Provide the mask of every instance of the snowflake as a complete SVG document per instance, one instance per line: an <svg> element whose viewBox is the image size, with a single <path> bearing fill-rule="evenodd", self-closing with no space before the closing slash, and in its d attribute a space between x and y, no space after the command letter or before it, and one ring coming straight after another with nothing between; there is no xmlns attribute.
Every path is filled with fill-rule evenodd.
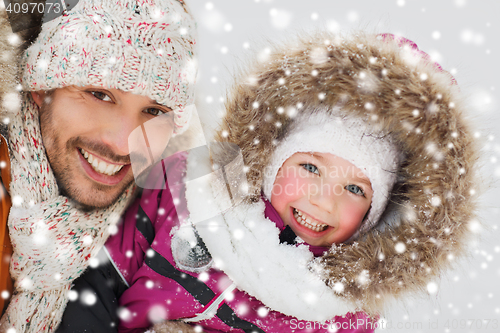
<svg viewBox="0 0 500 333"><path fill-rule="evenodd" d="M205 282L209 280L209 274L207 272L203 272L199 274L198 279L199 280L203 282Z"/></svg>
<svg viewBox="0 0 500 333"><path fill-rule="evenodd" d="M16 195L12 197L12 205L18 207L24 202L22 201L24 201L22 197L18 195Z"/></svg>
<svg viewBox="0 0 500 333"><path fill-rule="evenodd" d="M400 254L405 252L406 250L406 245L402 242L398 242L395 246L395 248L396 252Z"/></svg>
<svg viewBox="0 0 500 333"><path fill-rule="evenodd" d="M110 225L108 229L108 231L110 235L114 235L118 233L118 227L115 225Z"/></svg>
<svg viewBox="0 0 500 333"><path fill-rule="evenodd" d="M481 231L481 225L477 220L473 220L469 222L468 227L470 231L477 234L478 233Z"/></svg>
<svg viewBox="0 0 500 333"><path fill-rule="evenodd" d="M269 13L271 17L271 23L276 29L281 30L286 29L290 24L294 15L290 12L285 10L280 9L272 8Z"/></svg>
<svg viewBox="0 0 500 333"><path fill-rule="evenodd" d="M369 274L368 270L364 270L358 275L357 280L358 284L360 285L364 285L368 283L369 281Z"/></svg>
<svg viewBox="0 0 500 333"><path fill-rule="evenodd" d="M80 296L80 298L83 304L88 306L92 306L97 302L97 298L95 294L93 292L89 291L83 291Z"/></svg>
<svg viewBox="0 0 500 333"><path fill-rule="evenodd" d="M69 290L67 296L70 301L75 301L77 300L79 295L77 291L73 290Z"/></svg>
<svg viewBox="0 0 500 333"><path fill-rule="evenodd" d="M290 108L287 108L286 112L288 117L293 118L297 115L297 109L293 107L288 107Z"/></svg>
<svg viewBox="0 0 500 333"><path fill-rule="evenodd" d="M438 287L437 283L433 282L429 282L427 285L427 290L429 294L433 294L437 293L438 289Z"/></svg>
<svg viewBox="0 0 500 333"><path fill-rule="evenodd" d="M225 300L230 302L234 300L235 295L234 292L230 292L226 294L224 298L225 298Z"/></svg>
<svg viewBox="0 0 500 333"><path fill-rule="evenodd" d="M441 198L438 196L433 196L431 199L431 205L435 207L437 207L441 205Z"/></svg>
<svg viewBox="0 0 500 333"><path fill-rule="evenodd" d="M31 289L33 284L31 280L27 278L23 278L25 279L22 279L20 283L21 287L27 290L29 290Z"/></svg>
<svg viewBox="0 0 500 333"><path fill-rule="evenodd" d="M260 317L263 318L267 316L269 312L269 308L268 310L267 308L263 306L259 308L257 312Z"/></svg>
<svg viewBox="0 0 500 333"><path fill-rule="evenodd" d="M130 321L132 318L132 313L127 308L123 307L118 309L118 316L121 320L126 321Z"/></svg>
<svg viewBox="0 0 500 333"><path fill-rule="evenodd" d="M314 305L316 302L318 298L316 294L312 292L306 292L302 297L307 304Z"/></svg>
<svg viewBox="0 0 500 333"><path fill-rule="evenodd" d="M98 259L96 258L91 258L89 261L89 266L92 268L96 268L98 267L100 263Z"/></svg>
<svg viewBox="0 0 500 333"><path fill-rule="evenodd" d="M166 319L167 317L167 310L164 306L160 304L156 304L151 307L148 312L148 318L151 322L155 323L160 322Z"/></svg>
<svg viewBox="0 0 500 333"><path fill-rule="evenodd" d="M333 287L333 290L337 293L342 293L344 290L344 284L340 282L336 282Z"/></svg>
<svg viewBox="0 0 500 333"><path fill-rule="evenodd" d="M354 22L358 21L360 16L359 15L356 11L351 11L347 14L347 18L351 23L355 23Z"/></svg>
<svg viewBox="0 0 500 333"><path fill-rule="evenodd" d="M249 306L247 304L241 303L243 304L239 304L236 310L236 312L238 315L242 315L242 316L248 313L249 309Z"/></svg>
<svg viewBox="0 0 500 333"><path fill-rule="evenodd" d="M340 29L340 25L337 21L333 20L329 20L326 24L326 28L331 32L338 32Z"/></svg>
<svg viewBox="0 0 500 333"><path fill-rule="evenodd" d="M90 245L92 243L93 239L90 235L87 235L83 237L82 241L84 245Z"/></svg>
<svg viewBox="0 0 500 333"><path fill-rule="evenodd" d="M21 101L18 93L7 93L3 95L3 97L2 106L8 110L9 111L13 112L17 111L20 107L21 105ZM7 119L9 118L4 118Z"/></svg>
<svg viewBox="0 0 500 333"><path fill-rule="evenodd" d="M258 61L263 62L267 61L269 58L269 57L271 50L269 48L265 48L260 52L259 53L257 56ZM257 83L257 81L254 82Z"/></svg>

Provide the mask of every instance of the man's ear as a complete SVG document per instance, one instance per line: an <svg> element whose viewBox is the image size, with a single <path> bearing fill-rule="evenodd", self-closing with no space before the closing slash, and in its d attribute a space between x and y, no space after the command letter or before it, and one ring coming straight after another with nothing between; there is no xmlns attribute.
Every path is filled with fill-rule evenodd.
<svg viewBox="0 0 500 333"><path fill-rule="evenodd" d="M33 99L38 106L39 107L41 107L43 103L43 101L45 97L45 92L43 91L32 91L31 94Z"/></svg>

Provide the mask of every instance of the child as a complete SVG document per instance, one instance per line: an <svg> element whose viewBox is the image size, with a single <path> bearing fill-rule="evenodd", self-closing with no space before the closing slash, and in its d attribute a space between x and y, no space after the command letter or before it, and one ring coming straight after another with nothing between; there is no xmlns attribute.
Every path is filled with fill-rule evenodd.
<svg viewBox="0 0 500 333"><path fill-rule="evenodd" d="M463 252L469 222L474 215L475 204L473 194L475 150L470 130L461 115L463 109L454 80L410 41L390 35L353 35L345 38L325 33L305 37L275 50L268 61L258 64L235 85L226 105L227 113L216 136L216 141L234 143L241 149L248 183L246 201L214 217L207 215L208 209L228 207L231 198L222 192L213 190L210 182L188 182L185 189L171 185L200 168L191 154L178 154L168 159L167 168L179 174L168 178L171 191L145 190L140 200L128 209L137 212L135 221L123 221L120 232L105 245L128 287L121 297L120 332L141 332L155 323L155 332L191 331L193 325L206 332L326 332L371 332L377 327L374 318L384 311L389 300L422 290L450 265L450 255L458 256ZM212 155L213 163L225 166L235 157L223 150ZM239 170L235 172L226 170L227 179L237 179ZM190 228L187 216L194 222L194 229Z"/></svg>

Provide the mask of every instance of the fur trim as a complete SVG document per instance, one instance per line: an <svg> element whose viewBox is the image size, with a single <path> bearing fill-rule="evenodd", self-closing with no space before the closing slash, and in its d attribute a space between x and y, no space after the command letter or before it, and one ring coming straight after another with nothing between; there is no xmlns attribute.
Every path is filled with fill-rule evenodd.
<svg viewBox="0 0 500 333"><path fill-rule="evenodd" d="M248 72L241 76L229 94L226 104L226 114L221 127L215 136L216 140L234 143L241 147L248 174L250 201L257 202L260 197L264 170L277 144L286 134L293 120L293 113L310 113L317 109L326 109L340 106L346 115L358 117L390 134L406 157L398 173L398 180L379 230L374 229L363 235L359 242L332 247L329 253L317 260L324 280L331 287L342 285L344 299L352 302L371 314L381 313L389 299L425 289L428 283L436 279L443 270L450 267L450 256L457 257L463 254L470 223L475 220L476 200L472 190L476 186L475 165L477 148L468 125L462 114L464 110L457 86L448 74L422 58L421 53L402 47L395 41L359 33L345 38L329 34L317 34L300 38L296 42L278 46L264 63L254 63ZM224 154L214 157L217 164L224 164Z"/></svg>
<svg viewBox="0 0 500 333"><path fill-rule="evenodd" d="M154 325L152 329L144 333L194 333L196 332L201 333L199 332L204 333L203 332L199 330L195 330L195 327L180 321L164 321L166 322L159 323Z"/></svg>

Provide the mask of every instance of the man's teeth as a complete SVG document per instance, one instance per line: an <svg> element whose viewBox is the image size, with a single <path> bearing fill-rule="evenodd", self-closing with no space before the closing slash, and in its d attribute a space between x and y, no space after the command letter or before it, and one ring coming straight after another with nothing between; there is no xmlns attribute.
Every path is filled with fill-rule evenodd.
<svg viewBox="0 0 500 333"><path fill-rule="evenodd" d="M293 213L294 216L297 222L302 225L314 231L319 232L324 230L329 226L326 224L322 224L312 218L304 213L294 208Z"/></svg>
<svg viewBox="0 0 500 333"><path fill-rule="evenodd" d="M122 169L123 165L119 165L109 164L93 155L88 153L84 149L80 149L82 154L95 171L96 171L100 173L112 176L118 172Z"/></svg>

